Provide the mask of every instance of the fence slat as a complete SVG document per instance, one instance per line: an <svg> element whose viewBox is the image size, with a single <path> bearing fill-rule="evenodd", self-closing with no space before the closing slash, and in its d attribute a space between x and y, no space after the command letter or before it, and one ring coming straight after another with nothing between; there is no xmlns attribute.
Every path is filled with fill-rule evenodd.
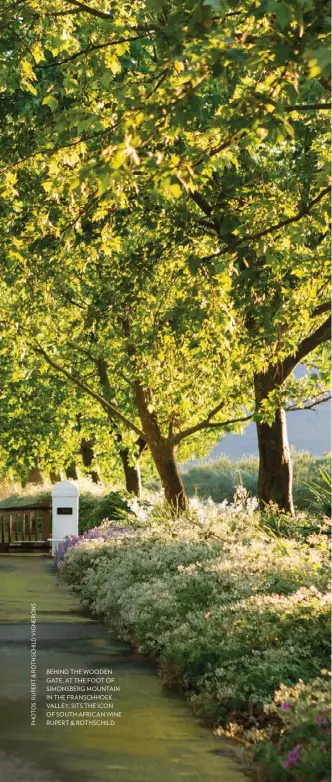
<svg viewBox="0 0 332 782"><path fill-rule="evenodd" d="M42 513L42 536L44 540L47 540L50 536L50 514L51 516L50 510L44 510Z"/></svg>

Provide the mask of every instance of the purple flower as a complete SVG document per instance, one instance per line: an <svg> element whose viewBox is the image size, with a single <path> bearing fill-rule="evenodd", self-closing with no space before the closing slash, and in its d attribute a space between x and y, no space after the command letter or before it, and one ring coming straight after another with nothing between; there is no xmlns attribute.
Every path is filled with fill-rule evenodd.
<svg viewBox="0 0 332 782"><path fill-rule="evenodd" d="M299 759L300 753L303 747L299 744L297 744L293 749L288 752L288 756L287 758L282 764L285 768L293 766Z"/></svg>
<svg viewBox="0 0 332 782"><path fill-rule="evenodd" d="M55 561L57 567L62 560L63 560L66 553L68 549L76 545L80 539L79 536L68 536L65 540L61 542L57 548L55 556Z"/></svg>
<svg viewBox="0 0 332 782"><path fill-rule="evenodd" d="M114 526L103 526L98 526L85 531L81 536L69 536L58 545L55 557L55 563L57 567L63 560L65 555L69 549L77 545L81 541L99 539L105 541L117 535L124 535L130 532L127 528L123 528Z"/></svg>
<svg viewBox="0 0 332 782"><path fill-rule="evenodd" d="M284 711L285 711L291 707L291 704L288 702L287 701L283 702L280 706L280 709Z"/></svg>

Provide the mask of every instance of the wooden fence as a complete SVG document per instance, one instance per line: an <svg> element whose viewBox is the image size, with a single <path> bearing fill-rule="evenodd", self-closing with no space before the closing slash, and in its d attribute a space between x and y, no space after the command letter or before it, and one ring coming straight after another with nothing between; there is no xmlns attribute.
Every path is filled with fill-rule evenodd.
<svg viewBox="0 0 332 782"><path fill-rule="evenodd" d="M0 507L0 551L10 551L22 549L26 549L43 548L48 549L50 545L47 539L51 537L52 526L51 517L51 506L42 504L33 504L21 506L12 506Z"/></svg>

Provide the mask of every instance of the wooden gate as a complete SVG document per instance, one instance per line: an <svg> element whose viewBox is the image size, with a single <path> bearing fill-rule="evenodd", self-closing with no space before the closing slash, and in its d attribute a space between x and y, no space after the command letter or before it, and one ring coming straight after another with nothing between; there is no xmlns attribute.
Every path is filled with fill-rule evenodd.
<svg viewBox="0 0 332 782"><path fill-rule="evenodd" d="M51 547L47 539L51 537L52 530L51 517L51 506L44 504L30 504L32 505L0 507L0 551L13 552L33 550L47 550Z"/></svg>

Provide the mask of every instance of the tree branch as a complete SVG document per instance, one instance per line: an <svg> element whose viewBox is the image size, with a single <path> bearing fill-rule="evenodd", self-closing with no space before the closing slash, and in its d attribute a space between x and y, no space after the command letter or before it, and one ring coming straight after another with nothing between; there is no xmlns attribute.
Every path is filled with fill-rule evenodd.
<svg viewBox="0 0 332 782"><path fill-rule="evenodd" d="M100 11L87 5L79 0L68 0L70 4L75 6L83 12L91 15L101 19L112 19L112 15L108 13Z"/></svg>
<svg viewBox="0 0 332 782"><path fill-rule="evenodd" d="M4 16L4 15L8 14L8 12L13 10L22 5L24 6L26 4L26 0L18 0L8 5L4 9L0 11L0 17Z"/></svg>
<svg viewBox="0 0 332 782"><path fill-rule="evenodd" d="M298 407L292 406L288 408L286 408L286 412L298 411L305 410L315 410L316 406L329 401L332 399L331 395L327 397L324 397L320 399L319 398L313 401L310 405L306 405L302 407Z"/></svg>
<svg viewBox="0 0 332 782"><path fill-rule="evenodd" d="M330 235L330 231L328 228L326 231L321 233L315 242L313 246L313 250L314 248L316 250L324 240L326 237ZM330 229L330 225L329 223L329 227ZM312 248L312 247L310 248L311 250Z"/></svg>
<svg viewBox="0 0 332 782"><path fill-rule="evenodd" d="M192 163L192 167L195 168L201 164L206 158L210 159L218 154L225 149L226 149L245 135L246 135L246 131L239 131L239 133L231 137L226 141L209 150L208 150L195 161Z"/></svg>
<svg viewBox="0 0 332 782"><path fill-rule="evenodd" d="M213 209L203 196L197 191L190 191L189 194L192 199L196 204L203 212L206 216L210 216L213 210Z"/></svg>
<svg viewBox="0 0 332 782"><path fill-rule="evenodd" d="M87 358L94 363L96 363L97 359L92 355L90 351L79 346L74 343L69 341L68 346Z"/></svg>
<svg viewBox="0 0 332 782"><path fill-rule="evenodd" d="M59 150L67 148L74 147L83 142L92 140L97 137L105 135L113 130L117 127L117 123L114 125L110 125L106 128L95 132L89 135L83 135L75 141L55 146L51 148L46 147L29 154L0 170L1 174L16 167L29 160L37 157L42 154L51 155L56 154Z"/></svg>
<svg viewBox="0 0 332 782"><path fill-rule="evenodd" d="M92 52L111 46L115 46L119 44L138 40L146 37L145 33L134 37L128 38L124 38L116 40L90 46L75 53L67 57L62 60L50 63L44 64L39 64L35 66L35 70L40 69L44 70L65 64L75 60L79 57L84 55L88 55Z"/></svg>
<svg viewBox="0 0 332 782"><path fill-rule="evenodd" d="M206 263L212 260L221 256L222 254L221 250L207 256L201 258L197 258L197 262L198 260L200 264Z"/></svg>
<svg viewBox="0 0 332 782"><path fill-rule="evenodd" d="M67 223L62 230L61 235L62 235L76 224L80 218L86 215L90 210L94 206L99 202L103 195L96 196L97 190L95 190L87 201L87 202L77 213L74 219Z"/></svg>
<svg viewBox="0 0 332 782"><path fill-rule="evenodd" d="M319 202L328 194L330 193L330 188L328 187L323 189L320 194L313 199L307 206L299 211L298 214L293 217L289 218L271 226L255 234L248 235L238 240L237 245L238 245L249 240L253 241L278 230L294 222L297 222L309 214L312 208Z"/></svg>
<svg viewBox="0 0 332 782"><path fill-rule="evenodd" d="M207 429L218 428L225 428L233 424L245 422L252 420L255 414L253 413L247 416L236 418L221 422L209 423L208 419L183 431L178 433L173 439L173 444L177 445L185 438L199 431ZM317 405L330 400L332 397L327 397L320 400L316 400L310 405L303 407L292 407L286 408L286 412L290 412L300 410L309 410L314 409Z"/></svg>
<svg viewBox="0 0 332 782"><path fill-rule="evenodd" d="M148 100L158 89L167 77L170 72L170 71L169 67L168 67L164 69L152 91L146 95L145 100Z"/></svg>
<svg viewBox="0 0 332 782"><path fill-rule="evenodd" d="M287 112L296 111L303 111L310 110L308 111L325 110L331 110L331 106L330 104L326 102L327 103L307 104L303 104L286 107L283 109Z"/></svg>
<svg viewBox="0 0 332 782"><path fill-rule="evenodd" d="M331 310L331 302L329 301L319 305L315 308L311 314L311 317L315 317L325 313L326 312L330 312Z"/></svg>
<svg viewBox="0 0 332 782"><path fill-rule="evenodd" d="M80 13L80 12L78 9L74 8L72 9L70 9L62 11L55 12L51 11L49 12L52 17L59 17L63 16L72 15Z"/></svg>
<svg viewBox="0 0 332 782"><path fill-rule="evenodd" d="M174 436L173 440L173 444L177 445L185 438L199 431L207 429L220 428L224 428L229 426L233 424L240 423L248 421L252 419L255 413L250 414L250 415L232 419L226 421L211 423L208 416L205 420L182 431L178 432L178 434Z"/></svg>
<svg viewBox="0 0 332 782"><path fill-rule="evenodd" d="M73 374L72 374L62 366L58 364L52 359L50 357L42 347L37 342L37 345L30 344L33 350L38 354L42 355L46 362L54 369L62 374L73 384L85 392L94 399L99 402L105 411L110 413L123 424L127 428L135 432L140 438L146 439L144 433L112 404L84 383L80 378Z"/></svg>
<svg viewBox="0 0 332 782"><path fill-rule="evenodd" d="M331 339L331 320L329 316L321 326L316 329L312 334L302 340L293 356L288 356L282 363L282 382L284 382L296 366L299 363L310 353L314 350L321 344Z"/></svg>

